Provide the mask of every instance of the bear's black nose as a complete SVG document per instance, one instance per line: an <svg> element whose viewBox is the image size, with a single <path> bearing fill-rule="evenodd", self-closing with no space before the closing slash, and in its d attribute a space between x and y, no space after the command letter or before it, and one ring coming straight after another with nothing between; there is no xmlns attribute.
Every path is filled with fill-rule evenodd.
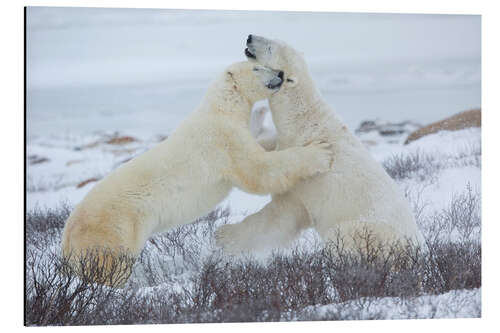
<svg viewBox="0 0 500 333"><path fill-rule="evenodd" d="M252 35L250 35L252 34L248 35L247 42L246 41L247 45L251 43L252 41Z"/></svg>
<svg viewBox="0 0 500 333"><path fill-rule="evenodd" d="M283 82L284 72L283 71L279 71L278 76Z"/></svg>

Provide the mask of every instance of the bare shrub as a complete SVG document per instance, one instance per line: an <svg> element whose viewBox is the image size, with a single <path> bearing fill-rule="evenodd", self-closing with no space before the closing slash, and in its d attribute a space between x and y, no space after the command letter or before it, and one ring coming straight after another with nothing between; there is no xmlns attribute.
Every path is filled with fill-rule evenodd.
<svg viewBox="0 0 500 333"><path fill-rule="evenodd" d="M49 208L44 210L38 207L33 210L29 211L26 216L26 220L27 234L30 234L34 232L46 232L52 229L63 229L66 219L68 218L72 208L66 203L62 203L60 206L54 209Z"/></svg>
<svg viewBox="0 0 500 333"><path fill-rule="evenodd" d="M64 260L55 254L48 257L43 258L34 251L28 251L26 265L27 270L26 293L26 324L31 325L43 326L48 325L76 325L89 323L89 314L99 310L114 293L115 289L92 283L87 278L77 279L75 274L70 274L71 269Z"/></svg>
<svg viewBox="0 0 500 333"><path fill-rule="evenodd" d="M441 219L444 223L450 237L455 235L458 236L458 240L463 243L468 241L476 234L478 240L480 236L481 217L480 216L480 198L479 193L473 191L470 182L467 186L466 192L453 195L451 202L441 214Z"/></svg>
<svg viewBox="0 0 500 333"><path fill-rule="evenodd" d="M440 168L439 161L433 156L418 150L409 154L404 154L394 155L384 161L383 166L388 174L394 179L399 180L409 178L416 175L418 179L423 180L435 174L436 169Z"/></svg>
<svg viewBox="0 0 500 333"><path fill-rule="evenodd" d="M77 275L85 283L97 283L106 285L114 288L123 287L130 275L135 258L124 251L116 252L106 248L93 248L77 254L70 253L67 258L63 258L64 263L62 273L69 275Z"/></svg>
<svg viewBox="0 0 500 333"><path fill-rule="evenodd" d="M27 216L27 250L26 273L26 325L73 325L163 323L228 322L307 320L384 319L393 316L378 305L378 301L389 297L401 312L398 318L443 317L443 309L421 313L419 306L422 295L439 295L457 290L481 288L480 199L480 195L469 187L465 192L454 196L447 208L431 216L419 215L419 224L424 225L425 248L398 245L382 248L369 233L358 235L357 253L346 252L341 236L324 246L307 250L298 247L287 252L279 251L264 259L226 257L213 248L213 232L217 226L226 222L230 211L219 209L192 224L183 226L152 238L134 265L134 271L124 288L118 289L96 284L94 275L77 277L53 249L58 248L60 233L64 221L69 210L30 212ZM448 306L447 315L464 316L467 299L460 299L455 308ZM473 315L480 315L480 304L475 304ZM328 306L327 310L316 312L316 307ZM81 264L89 265L85 259Z"/></svg>
<svg viewBox="0 0 500 333"><path fill-rule="evenodd" d="M43 210L38 207L28 212L27 213L25 218L26 240L27 245L39 246L43 247L52 242L55 238L59 238L66 221L71 212L71 208L67 203L63 203L59 206L52 209L51 208Z"/></svg>
<svg viewBox="0 0 500 333"><path fill-rule="evenodd" d="M199 271L203 260L203 250L211 247L216 224L225 224L230 214L229 208L224 208L218 207L207 215L190 224L183 225L166 232L150 238L138 259L133 273L131 279L131 285L135 287L142 286L152 286L171 281L174 275L179 275L188 271Z"/></svg>
<svg viewBox="0 0 500 333"><path fill-rule="evenodd" d="M382 164L388 174L395 180L401 180L415 177L420 181L431 179L433 182L437 177L439 171L446 168L472 166L481 168L481 142L472 142L453 154L442 154L438 155L425 152L418 150L408 153L402 153L394 155L384 160Z"/></svg>

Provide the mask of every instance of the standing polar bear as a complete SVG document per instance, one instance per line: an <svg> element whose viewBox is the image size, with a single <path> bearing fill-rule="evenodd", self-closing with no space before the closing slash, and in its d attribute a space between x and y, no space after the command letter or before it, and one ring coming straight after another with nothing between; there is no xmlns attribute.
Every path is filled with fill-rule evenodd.
<svg viewBox="0 0 500 333"><path fill-rule="evenodd" d="M199 108L193 113L164 141L147 152L124 164L96 185L73 211L66 223L62 238L62 254L80 275L88 266L82 266L81 257L90 251L96 251L97 264L105 274L101 283L119 285L125 282L130 272L130 265L118 277L111 271L115 262L114 258L123 254L132 259L138 256L146 241L152 234L188 223L207 213L228 195L233 186L254 194L283 193L301 180L330 169L332 154L327 143L314 142L304 147L293 147L282 151L266 152L252 136L249 125L251 108L256 101L269 97L281 87L283 73L249 62L240 62L229 67L210 86Z"/></svg>
<svg viewBox="0 0 500 333"><path fill-rule="evenodd" d="M408 203L397 185L371 156L361 143L346 127L322 98L309 73L303 57L295 50L283 42L250 35L247 40L246 56L250 60L270 68L284 71L284 82L279 92L272 94L269 100L273 120L277 130L277 139L276 146L278 150L299 146L312 140L323 140L333 145L335 159L332 171L305 180L286 193L274 195L271 201L260 211L247 217L242 223L222 226L216 233L217 243L230 253L234 253L288 245L304 228L314 227L324 240L339 240L339 235L346 249L356 250L367 231L381 244L400 242L418 244L423 240Z"/></svg>

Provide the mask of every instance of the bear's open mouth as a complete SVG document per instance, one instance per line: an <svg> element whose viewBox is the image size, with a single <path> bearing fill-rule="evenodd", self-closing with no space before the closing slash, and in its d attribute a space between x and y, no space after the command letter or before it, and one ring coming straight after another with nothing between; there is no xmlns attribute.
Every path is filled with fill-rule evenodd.
<svg viewBox="0 0 500 333"><path fill-rule="evenodd" d="M254 54L250 52L248 48L245 48L244 52L247 57L252 59L256 59L256 56Z"/></svg>
<svg viewBox="0 0 500 333"><path fill-rule="evenodd" d="M281 82L278 84L273 84L269 83L267 86L268 89L274 90L281 87L282 83Z"/></svg>

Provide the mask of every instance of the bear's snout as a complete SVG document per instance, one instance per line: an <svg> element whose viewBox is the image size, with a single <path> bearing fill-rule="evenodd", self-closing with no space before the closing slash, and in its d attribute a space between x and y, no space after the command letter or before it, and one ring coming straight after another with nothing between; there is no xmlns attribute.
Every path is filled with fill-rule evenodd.
<svg viewBox="0 0 500 333"><path fill-rule="evenodd" d="M251 34L249 35L248 35L246 43L247 48L245 48L245 52L244 52L247 58L250 59L257 60L256 51L254 43L255 37L255 36Z"/></svg>
<svg viewBox="0 0 500 333"><path fill-rule="evenodd" d="M245 53L245 57L246 56L250 59L256 59L256 56L252 53L250 52L248 48L245 48L244 53Z"/></svg>

